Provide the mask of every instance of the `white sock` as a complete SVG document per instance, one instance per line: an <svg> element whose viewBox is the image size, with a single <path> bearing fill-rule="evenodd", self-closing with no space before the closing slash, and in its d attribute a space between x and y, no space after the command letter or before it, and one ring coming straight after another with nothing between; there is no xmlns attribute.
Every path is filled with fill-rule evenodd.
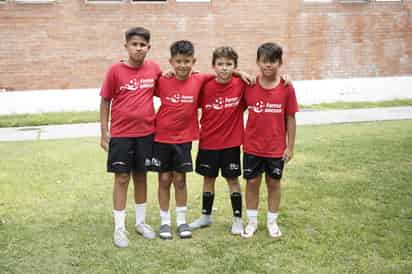
<svg viewBox="0 0 412 274"><path fill-rule="evenodd" d="M124 210L117 211L119 210L113 210L113 213L115 225L115 230L120 229L125 229L125 223L126 211Z"/></svg>
<svg viewBox="0 0 412 274"><path fill-rule="evenodd" d="M267 221L268 225L270 223L276 222L279 214L278 213L274 213L269 211L267 213Z"/></svg>
<svg viewBox="0 0 412 274"><path fill-rule="evenodd" d="M248 220L250 223L256 223L257 225L258 220L257 222L258 210L248 209L246 210L247 214Z"/></svg>
<svg viewBox="0 0 412 274"><path fill-rule="evenodd" d="M187 207L176 207L176 222L177 226L181 225L186 223L186 215Z"/></svg>
<svg viewBox="0 0 412 274"><path fill-rule="evenodd" d="M170 226L171 224L171 222L170 211L166 211L160 210L161 225L162 225L166 224Z"/></svg>
<svg viewBox="0 0 412 274"><path fill-rule="evenodd" d="M136 225L143 223L145 223L146 211L146 203L143 203L139 204L135 204L136 212Z"/></svg>

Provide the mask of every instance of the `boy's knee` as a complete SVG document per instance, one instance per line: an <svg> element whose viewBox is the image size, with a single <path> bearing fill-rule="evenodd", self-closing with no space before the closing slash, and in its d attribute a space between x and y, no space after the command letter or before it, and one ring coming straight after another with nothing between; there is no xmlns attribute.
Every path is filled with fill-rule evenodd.
<svg viewBox="0 0 412 274"><path fill-rule="evenodd" d="M269 191L273 192L281 190L280 189L280 180L270 180L267 184L268 191Z"/></svg>
<svg viewBox="0 0 412 274"><path fill-rule="evenodd" d="M124 185L129 183L130 179L130 174L126 173L117 173L115 176L115 183L117 184Z"/></svg>
<svg viewBox="0 0 412 274"><path fill-rule="evenodd" d="M174 185L177 190L182 190L186 189L186 183L184 179L180 178L175 180L174 181Z"/></svg>

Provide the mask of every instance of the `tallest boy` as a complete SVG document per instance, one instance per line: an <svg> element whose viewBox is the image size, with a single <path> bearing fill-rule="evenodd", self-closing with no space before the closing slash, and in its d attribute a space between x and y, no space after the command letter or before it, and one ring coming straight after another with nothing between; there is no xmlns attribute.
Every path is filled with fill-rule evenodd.
<svg viewBox="0 0 412 274"><path fill-rule="evenodd" d="M101 145L108 153L107 171L114 173L113 212L115 224L114 239L114 244L119 247L124 247L128 246L127 232L125 228L125 214L127 191L131 174L134 182L134 196L136 205L136 231L145 237L151 239L155 237L153 229L145 223L146 208L147 184L146 172L151 165L152 149L154 129L155 113L153 103L153 96L155 83L161 72L159 67L156 63L144 60L150 48L150 32L144 28L136 27L128 30L125 34L125 47L128 53L128 61L113 64L107 74L100 93L101 97L100 115L101 121ZM111 118L110 135L108 129L109 112Z"/></svg>

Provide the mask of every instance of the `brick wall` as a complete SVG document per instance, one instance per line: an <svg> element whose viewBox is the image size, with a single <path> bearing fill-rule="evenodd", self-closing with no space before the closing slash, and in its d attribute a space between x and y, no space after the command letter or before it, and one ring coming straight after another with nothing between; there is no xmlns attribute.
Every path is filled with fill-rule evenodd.
<svg viewBox="0 0 412 274"><path fill-rule="evenodd" d="M197 68L202 71L210 71L210 58L213 48L222 45L232 45L240 54L240 68L255 74L255 50L262 42L273 41L280 43L285 49L284 71L291 75L293 79L316 79L408 75L412 74L412 1L378 3L373 0L362 4L343 4L336 0L329 4L307 4L300 0L281 1L253 0L213 0L209 3L177 3L173 0L163 3L147 3L132 4L129 0L116 4L87 4L82 0L58 0L52 4L17 4L12 0L0 5L0 89L14 90L88 88L100 86L106 70L111 63L126 57L123 47L125 30L133 26L144 26L152 31L152 48L149 57L160 63L163 68L167 68L168 46L177 39L191 39L195 44L198 61Z"/></svg>

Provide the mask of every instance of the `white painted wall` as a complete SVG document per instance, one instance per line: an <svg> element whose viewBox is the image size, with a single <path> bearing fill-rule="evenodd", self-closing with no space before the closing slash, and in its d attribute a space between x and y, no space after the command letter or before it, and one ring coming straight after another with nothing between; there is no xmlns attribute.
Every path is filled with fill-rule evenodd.
<svg viewBox="0 0 412 274"><path fill-rule="evenodd" d="M298 81L293 81L297 95L299 104L313 104L342 101L376 101L412 98L412 76L396 77L360 78ZM100 98L99 95L99 89L74 89L70 90L50 90L30 91L0 92L0 115L32 113L71 111L94 111L99 109ZM159 104L157 99L155 105Z"/></svg>

